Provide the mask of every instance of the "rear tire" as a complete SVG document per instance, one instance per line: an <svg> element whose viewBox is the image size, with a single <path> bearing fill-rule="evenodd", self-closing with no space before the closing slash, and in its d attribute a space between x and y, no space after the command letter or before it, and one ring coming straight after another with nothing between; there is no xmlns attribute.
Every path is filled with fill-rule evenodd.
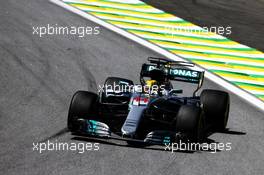
<svg viewBox="0 0 264 175"><path fill-rule="evenodd" d="M189 138L193 141L198 142L202 141L202 140L204 136L203 131L203 116L202 111L200 107L184 105L182 106L181 106L177 115L176 122L176 130L182 132L180 133L186 134L188 138Z"/></svg>
<svg viewBox="0 0 264 175"><path fill-rule="evenodd" d="M228 93L222 91L206 89L207 90L203 90L200 97L202 106L206 117L208 120L213 122L213 126L214 125L216 130L222 131L226 129L226 126L228 121L230 104L230 98Z"/></svg>
<svg viewBox="0 0 264 175"><path fill-rule="evenodd" d="M78 91L73 95L69 109L68 115L68 119L67 126L70 132L75 132L78 126L75 125L77 120L80 118L89 118L89 116L91 116L95 114L98 95L94 93L86 91Z"/></svg>

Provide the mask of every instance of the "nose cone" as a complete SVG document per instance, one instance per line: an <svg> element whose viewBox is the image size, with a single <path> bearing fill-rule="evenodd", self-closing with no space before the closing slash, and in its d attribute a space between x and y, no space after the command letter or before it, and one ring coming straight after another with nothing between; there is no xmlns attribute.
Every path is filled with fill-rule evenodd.
<svg viewBox="0 0 264 175"><path fill-rule="evenodd" d="M121 129L123 135L128 136L134 136L137 128L137 121L133 120L126 120L122 128Z"/></svg>
<svg viewBox="0 0 264 175"><path fill-rule="evenodd" d="M129 136L133 137L135 134L139 125L143 112L146 107L147 106L132 106L130 110L126 120L123 125L121 129L123 135L128 136Z"/></svg>

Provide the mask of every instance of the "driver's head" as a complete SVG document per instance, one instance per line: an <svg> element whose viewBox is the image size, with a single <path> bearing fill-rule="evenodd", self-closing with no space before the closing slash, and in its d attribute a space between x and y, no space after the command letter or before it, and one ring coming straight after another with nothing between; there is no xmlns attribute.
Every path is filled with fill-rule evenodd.
<svg viewBox="0 0 264 175"><path fill-rule="evenodd" d="M155 80L147 80L146 82L146 86L151 87L154 85L157 85L157 81Z"/></svg>
<svg viewBox="0 0 264 175"><path fill-rule="evenodd" d="M144 89L146 93L151 93L153 89L153 86L157 86L156 89L158 86L158 82L155 80L146 80L146 83Z"/></svg>

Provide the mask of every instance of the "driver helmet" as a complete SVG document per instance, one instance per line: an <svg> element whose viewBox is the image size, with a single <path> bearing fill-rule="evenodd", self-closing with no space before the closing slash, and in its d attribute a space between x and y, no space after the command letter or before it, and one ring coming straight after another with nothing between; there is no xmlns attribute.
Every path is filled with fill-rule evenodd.
<svg viewBox="0 0 264 175"><path fill-rule="evenodd" d="M145 91L146 92L150 94L155 93L153 94L158 93L154 91L157 90L158 84L159 83L155 80L146 80L145 89L144 87ZM153 86L156 86L156 88L153 88Z"/></svg>

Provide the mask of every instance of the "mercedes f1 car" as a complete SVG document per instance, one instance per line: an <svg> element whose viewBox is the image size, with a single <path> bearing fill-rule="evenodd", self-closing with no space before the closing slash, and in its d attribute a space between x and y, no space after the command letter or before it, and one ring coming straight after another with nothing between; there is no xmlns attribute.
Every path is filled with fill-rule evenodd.
<svg viewBox="0 0 264 175"><path fill-rule="evenodd" d="M107 78L103 87L99 90L99 94L86 91L78 91L73 95L69 109L68 118L68 129L72 134L77 135L110 139L116 138L127 141L129 143L137 142L149 144L158 144L171 143L178 139L186 138L195 142L200 142L206 137L209 132L221 130L225 130L228 121L230 101L228 93L223 91L207 89L203 90L199 96L196 94L203 84L204 72L194 69L194 64L186 62L172 61L160 58L149 57L147 63L143 64L140 74L140 80L141 84L134 85L133 81L124 78L112 77ZM183 97L179 95L184 91L173 88L172 81L179 81L198 85L196 90L189 97Z"/></svg>

